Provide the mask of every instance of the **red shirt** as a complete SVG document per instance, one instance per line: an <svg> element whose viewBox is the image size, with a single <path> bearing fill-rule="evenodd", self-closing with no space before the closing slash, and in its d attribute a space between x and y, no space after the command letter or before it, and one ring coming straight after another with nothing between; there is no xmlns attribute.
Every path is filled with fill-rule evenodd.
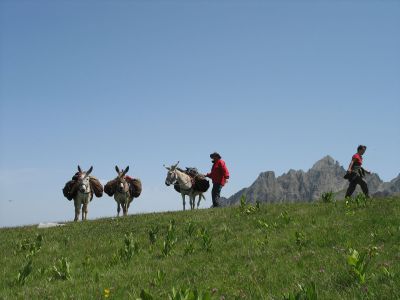
<svg viewBox="0 0 400 300"><path fill-rule="evenodd" d="M212 179L213 183L215 183L219 184L223 186L225 185L227 179L229 179L229 172L224 161L222 159L218 159L213 165L210 174L209 172L206 176Z"/></svg>
<svg viewBox="0 0 400 300"><path fill-rule="evenodd" d="M357 165L361 166L362 164L363 159L361 155L357 153L353 155L352 159L356 164L357 162Z"/></svg>

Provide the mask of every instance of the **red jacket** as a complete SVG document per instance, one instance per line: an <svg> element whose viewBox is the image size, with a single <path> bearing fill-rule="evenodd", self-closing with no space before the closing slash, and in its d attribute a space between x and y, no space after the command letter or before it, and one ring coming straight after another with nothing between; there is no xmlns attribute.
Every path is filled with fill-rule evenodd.
<svg viewBox="0 0 400 300"><path fill-rule="evenodd" d="M206 175L207 177L211 178L213 183L217 183L223 186L225 185L227 179L229 179L229 172L224 161L221 158L214 163L212 167L211 172Z"/></svg>

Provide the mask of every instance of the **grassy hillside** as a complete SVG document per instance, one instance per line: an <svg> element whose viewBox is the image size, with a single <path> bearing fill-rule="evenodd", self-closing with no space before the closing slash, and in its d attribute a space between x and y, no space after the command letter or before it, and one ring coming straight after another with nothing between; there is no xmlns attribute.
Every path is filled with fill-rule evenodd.
<svg viewBox="0 0 400 300"><path fill-rule="evenodd" d="M123 218L105 219L67 224L62 227L43 229L29 227L0 229L0 299L129 299L146 298L143 290L155 299L168 299L173 290L187 289L196 290L215 299L281 299L303 293L316 291L319 299L400 299L400 198L387 198L365 202L354 202L285 204L233 207L181 212L136 215Z"/></svg>

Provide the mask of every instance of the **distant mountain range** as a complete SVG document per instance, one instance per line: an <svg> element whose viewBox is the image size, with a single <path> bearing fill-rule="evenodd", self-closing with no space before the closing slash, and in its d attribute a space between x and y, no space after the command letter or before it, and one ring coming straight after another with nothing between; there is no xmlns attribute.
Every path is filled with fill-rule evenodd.
<svg viewBox="0 0 400 300"><path fill-rule="evenodd" d="M280 202L295 202L300 201L309 202L319 199L323 193L331 191L335 193L337 199L343 199L349 182L343 178L346 171L341 165L330 156L326 156L314 164L312 168L305 172L301 170L290 170L286 173L276 178L274 171L262 172L250 187L244 188L230 197L220 199L222 206L233 205L239 203L242 195L246 196L247 201L254 203L256 201L273 203ZM368 185L371 196L387 196L400 194L400 173L396 178L389 182L384 182L374 173L365 177ZM358 186L355 194L360 191Z"/></svg>

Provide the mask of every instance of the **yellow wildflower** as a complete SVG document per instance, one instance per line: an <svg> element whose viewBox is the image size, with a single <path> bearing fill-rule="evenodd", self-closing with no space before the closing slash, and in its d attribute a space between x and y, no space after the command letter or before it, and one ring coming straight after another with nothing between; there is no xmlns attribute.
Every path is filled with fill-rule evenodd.
<svg viewBox="0 0 400 300"><path fill-rule="evenodd" d="M104 297L107 298L110 296L110 289L106 288L104 290Z"/></svg>

